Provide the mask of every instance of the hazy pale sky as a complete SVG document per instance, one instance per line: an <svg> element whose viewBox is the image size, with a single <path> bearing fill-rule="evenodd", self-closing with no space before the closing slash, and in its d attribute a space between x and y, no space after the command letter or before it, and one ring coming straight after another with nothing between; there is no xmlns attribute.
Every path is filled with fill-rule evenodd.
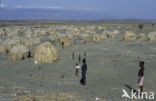
<svg viewBox="0 0 156 101"><path fill-rule="evenodd" d="M156 20L156 13L155 15L156 9L156 0L2 0L2 7L6 7L11 8L11 7L16 8L34 8L51 9L64 9L81 10L96 11L101 12L101 14L105 13L106 15L107 13L110 15L115 16L113 15L124 16L128 15L126 16L140 17L142 16L148 18L155 18Z"/></svg>

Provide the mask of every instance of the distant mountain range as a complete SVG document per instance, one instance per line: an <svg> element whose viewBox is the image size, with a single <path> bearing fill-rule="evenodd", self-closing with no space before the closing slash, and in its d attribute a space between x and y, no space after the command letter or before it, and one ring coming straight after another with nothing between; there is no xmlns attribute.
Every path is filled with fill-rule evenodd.
<svg viewBox="0 0 156 101"><path fill-rule="evenodd" d="M130 18L121 17L109 15L109 13L102 12L98 11L80 10L58 9L45 9L29 8L1 8L0 11L0 20L113 20L130 19L137 19L132 17Z"/></svg>

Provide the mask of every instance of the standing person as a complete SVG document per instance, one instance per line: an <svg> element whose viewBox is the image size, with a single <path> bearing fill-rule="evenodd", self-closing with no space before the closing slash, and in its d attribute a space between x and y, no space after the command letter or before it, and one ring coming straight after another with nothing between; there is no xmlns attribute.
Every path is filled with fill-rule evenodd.
<svg viewBox="0 0 156 101"><path fill-rule="evenodd" d="M74 41L74 45L76 45L76 41Z"/></svg>
<svg viewBox="0 0 156 101"><path fill-rule="evenodd" d="M143 92L143 87L144 75L144 62L142 60L139 64L140 70L139 68L138 77L139 77L138 81L140 88L140 92Z"/></svg>
<svg viewBox="0 0 156 101"><path fill-rule="evenodd" d="M81 55L79 53L78 60L80 64L81 61Z"/></svg>
<svg viewBox="0 0 156 101"><path fill-rule="evenodd" d="M74 53L73 51L72 58L73 60L74 58Z"/></svg>
<svg viewBox="0 0 156 101"><path fill-rule="evenodd" d="M84 54L84 58L86 58L86 51Z"/></svg>
<svg viewBox="0 0 156 101"><path fill-rule="evenodd" d="M62 46L63 50L64 48L64 42L61 42Z"/></svg>
<svg viewBox="0 0 156 101"><path fill-rule="evenodd" d="M85 39L84 42L85 45L87 43Z"/></svg>
<svg viewBox="0 0 156 101"><path fill-rule="evenodd" d="M87 66L85 57L82 61L82 63L83 63L81 68L82 72L82 77L80 81L81 84L84 85L86 84L86 78Z"/></svg>
<svg viewBox="0 0 156 101"><path fill-rule="evenodd" d="M76 68L75 75L78 76L78 74L80 66L76 63Z"/></svg>

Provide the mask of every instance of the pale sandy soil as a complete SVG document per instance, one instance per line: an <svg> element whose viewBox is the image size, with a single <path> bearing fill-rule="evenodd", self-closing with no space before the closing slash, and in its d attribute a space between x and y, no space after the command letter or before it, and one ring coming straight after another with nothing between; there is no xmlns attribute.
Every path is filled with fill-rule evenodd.
<svg viewBox="0 0 156 101"><path fill-rule="evenodd" d="M127 84L133 88L138 90L137 77L137 73L139 69L138 64L140 60L145 61L145 74L144 87L146 91L151 91L156 92L156 68L155 70L156 62L156 42L142 41L138 41L129 43L125 43L120 41L112 40L107 40L97 43L87 43L87 45L79 45L63 49L59 49L59 60L57 63L49 64L34 64L33 60L29 59L22 61L11 61L7 59L5 55L0 55L0 101L12 101L12 99L21 96L30 94L34 96L40 96L41 94L52 93L68 93L72 95L78 97L69 101L95 101L96 97L103 99L102 101L121 101L121 95L123 94L122 89L126 89L130 93L129 89L124 85ZM81 77L81 72L77 78L75 75L75 65L78 59L77 58L80 53L82 57L84 52L88 53L87 54L87 62L88 66L87 77L87 82L86 86L79 85L79 81ZM73 50L75 53L75 60L71 60Z"/></svg>

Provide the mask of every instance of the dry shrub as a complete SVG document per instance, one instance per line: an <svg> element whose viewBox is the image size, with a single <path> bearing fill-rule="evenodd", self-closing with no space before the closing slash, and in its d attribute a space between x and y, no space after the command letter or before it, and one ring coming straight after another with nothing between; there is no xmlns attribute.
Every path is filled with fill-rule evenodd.
<svg viewBox="0 0 156 101"><path fill-rule="evenodd" d="M147 37L148 37L148 40L152 41L156 41L156 32L150 32Z"/></svg>
<svg viewBox="0 0 156 101"><path fill-rule="evenodd" d="M131 31L126 31L123 37L123 40L126 42L135 41L137 38L135 33Z"/></svg>
<svg viewBox="0 0 156 101"><path fill-rule="evenodd" d="M34 56L34 60L39 62L42 63L52 63L58 59L58 55L57 50L55 46L48 42L44 42L44 43L40 45L35 48Z"/></svg>
<svg viewBox="0 0 156 101"><path fill-rule="evenodd" d="M79 97L73 96L71 94L65 93L61 93L57 94L55 93L51 93L49 94L45 94L38 96L28 95L20 96L14 99L14 100L23 101L72 101L77 98Z"/></svg>
<svg viewBox="0 0 156 101"><path fill-rule="evenodd" d="M29 54L29 51L25 46L21 45L17 45L15 46L11 49L9 53L8 58L12 60L22 60L28 58Z"/></svg>

